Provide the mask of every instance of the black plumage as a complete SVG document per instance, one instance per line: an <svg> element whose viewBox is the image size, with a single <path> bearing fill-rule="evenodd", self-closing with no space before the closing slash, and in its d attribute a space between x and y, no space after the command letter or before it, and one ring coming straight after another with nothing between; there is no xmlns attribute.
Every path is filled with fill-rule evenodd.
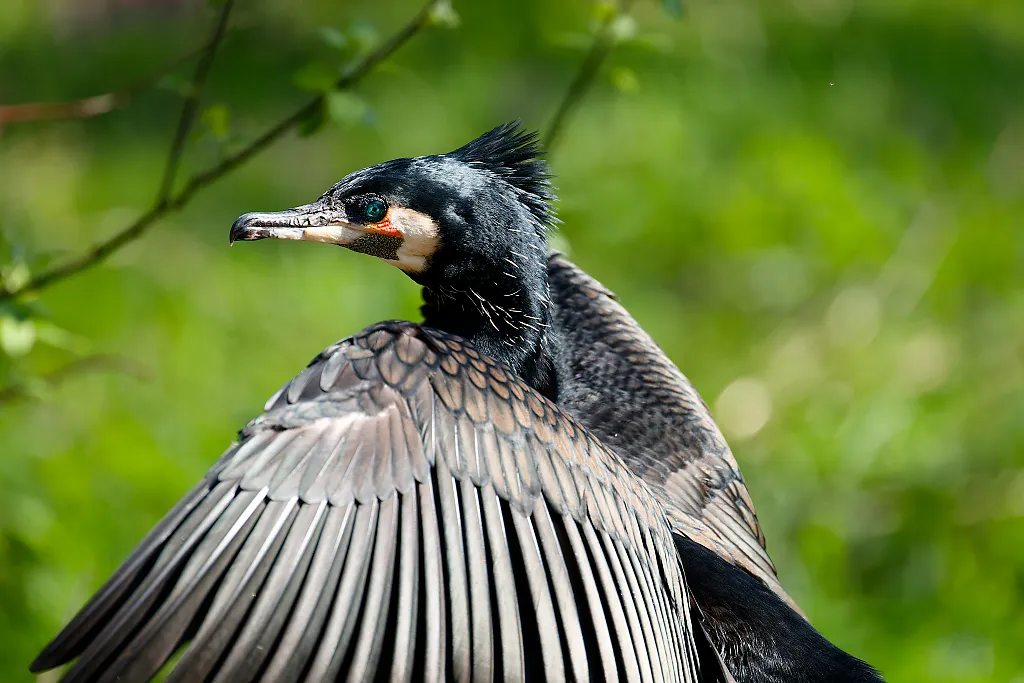
<svg viewBox="0 0 1024 683"><path fill-rule="evenodd" d="M635 474L641 477L665 506L701 626L738 681L763 683L868 682L881 680L873 668L835 647L816 631L780 584L752 503L736 461L708 409L692 385L606 288L566 259L555 256L548 261L554 324L559 340L559 406L582 421L602 443L612 448Z"/></svg>
<svg viewBox="0 0 1024 683"><path fill-rule="evenodd" d="M550 183L534 137L508 124L449 154L388 162L347 176L313 204L277 214L246 214L232 228L232 239L301 239L342 245L392 262L424 287L423 323L383 322L329 348L279 391L191 493L145 538L132 555L32 665L37 672L75 659L65 681L149 680L183 644L188 644L168 681L487 680L767 681L878 681L869 667L830 645L803 619L779 583L737 464L697 393L607 290L568 261L547 253L546 234L555 222Z"/></svg>

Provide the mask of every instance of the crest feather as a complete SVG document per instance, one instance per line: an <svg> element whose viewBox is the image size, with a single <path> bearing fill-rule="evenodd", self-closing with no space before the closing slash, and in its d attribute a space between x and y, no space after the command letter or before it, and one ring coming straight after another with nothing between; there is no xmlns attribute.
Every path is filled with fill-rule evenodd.
<svg viewBox="0 0 1024 683"><path fill-rule="evenodd" d="M552 205L555 198L551 182L551 178L537 132L524 130L519 121L512 121L495 128L456 150L445 155L496 175L515 189L521 202L526 206L537 221L542 231L552 227L557 222Z"/></svg>

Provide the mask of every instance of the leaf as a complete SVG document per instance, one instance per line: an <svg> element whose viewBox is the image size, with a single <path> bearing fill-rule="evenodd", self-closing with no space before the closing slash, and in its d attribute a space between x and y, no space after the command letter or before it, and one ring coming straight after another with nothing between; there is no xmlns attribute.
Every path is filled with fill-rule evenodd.
<svg viewBox="0 0 1024 683"><path fill-rule="evenodd" d="M318 33L322 41L329 47L339 50L343 50L347 48L350 40L345 36L343 32L334 27L328 26L323 26L318 29Z"/></svg>
<svg viewBox="0 0 1024 683"><path fill-rule="evenodd" d="M36 340L36 330L35 323L31 320L18 320L12 317L4 317L0 322L0 346L7 355L13 357L23 356L31 350Z"/></svg>
<svg viewBox="0 0 1024 683"><path fill-rule="evenodd" d="M620 92L632 94L638 92L640 88L640 84L636 74L631 68L618 66L611 69L609 73L609 77L612 83Z"/></svg>
<svg viewBox="0 0 1024 683"><path fill-rule="evenodd" d="M366 101L357 95L347 91L336 90L325 94L325 107L327 118L331 121L337 123L358 123L364 121L369 111L369 107Z"/></svg>
<svg viewBox="0 0 1024 683"><path fill-rule="evenodd" d="M179 74L166 74L157 81L156 86L159 89L167 90L175 93L182 97L186 97L192 92L193 86L192 82Z"/></svg>
<svg viewBox="0 0 1024 683"><path fill-rule="evenodd" d="M682 0L662 0L662 7L666 13L675 18L681 18L683 14L683 5Z"/></svg>
<svg viewBox="0 0 1024 683"><path fill-rule="evenodd" d="M72 333L48 321L35 320L35 327L37 340L50 346L71 352L77 355L85 355L89 350L90 345L87 339Z"/></svg>
<svg viewBox="0 0 1024 683"><path fill-rule="evenodd" d="M379 33L375 25L367 21L354 21L347 32L357 45L359 51L363 51L368 50L379 42Z"/></svg>
<svg viewBox="0 0 1024 683"><path fill-rule="evenodd" d="M313 135L321 128L325 121L325 115L326 99L323 99L314 113L307 118L301 121L298 127L299 136L306 137Z"/></svg>
<svg viewBox="0 0 1024 683"><path fill-rule="evenodd" d="M432 5L429 14L429 21L430 25L451 29L457 28L461 23L461 19L449 0L439 0Z"/></svg>
<svg viewBox="0 0 1024 683"><path fill-rule="evenodd" d="M30 279L30 271L28 267L24 262L19 261L4 266L0 272L0 281L3 287L7 291L12 291L17 290L24 286Z"/></svg>
<svg viewBox="0 0 1024 683"><path fill-rule="evenodd" d="M614 42L620 43L631 39L635 37L637 33L637 25L635 19L628 15L618 15L611 23L609 27L610 35Z"/></svg>
<svg viewBox="0 0 1024 683"><path fill-rule="evenodd" d="M618 4L612 0L599 0L593 4L592 12L595 19L600 23L612 20L618 12Z"/></svg>
<svg viewBox="0 0 1024 683"><path fill-rule="evenodd" d="M338 69L322 61L314 61L308 63L299 69L293 76L293 83L301 89L326 93L332 90L338 77Z"/></svg>
<svg viewBox="0 0 1024 683"><path fill-rule="evenodd" d="M211 105L202 112L201 119L203 123L217 141L223 141L228 137L230 130L230 113L228 108L223 105Z"/></svg>

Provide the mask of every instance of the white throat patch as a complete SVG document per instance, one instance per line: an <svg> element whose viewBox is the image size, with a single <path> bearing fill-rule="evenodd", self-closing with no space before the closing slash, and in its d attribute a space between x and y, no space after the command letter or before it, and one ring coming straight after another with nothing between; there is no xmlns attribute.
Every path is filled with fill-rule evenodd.
<svg viewBox="0 0 1024 683"><path fill-rule="evenodd" d="M397 252L397 260L386 260L407 273L419 273L423 271L429 259L440 247L439 229L437 223L427 215L408 208L392 207L387 215L392 227L402 235L403 241Z"/></svg>

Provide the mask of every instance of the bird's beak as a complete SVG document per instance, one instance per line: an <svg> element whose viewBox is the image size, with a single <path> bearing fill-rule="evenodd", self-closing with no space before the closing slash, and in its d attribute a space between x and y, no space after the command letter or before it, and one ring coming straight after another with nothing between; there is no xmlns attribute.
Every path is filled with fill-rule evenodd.
<svg viewBox="0 0 1024 683"><path fill-rule="evenodd" d="M280 239L310 241L326 243L349 247L367 232L364 225L347 222L344 211L325 207L320 201L284 211L263 213L257 212L244 214L235 221L230 230L230 242L241 241L252 241L264 239Z"/></svg>
<svg viewBox="0 0 1024 683"><path fill-rule="evenodd" d="M238 218L231 227L230 241L251 241L271 238L276 239L311 241L343 246L356 252L375 256L398 267L408 273L419 273L425 269L429 260L440 246L438 225L427 215L400 207L391 207L383 220L368 224L349 222L344 210L327 206L322 200L311 204L280 212L268 213L248 213Z"/></svg>

